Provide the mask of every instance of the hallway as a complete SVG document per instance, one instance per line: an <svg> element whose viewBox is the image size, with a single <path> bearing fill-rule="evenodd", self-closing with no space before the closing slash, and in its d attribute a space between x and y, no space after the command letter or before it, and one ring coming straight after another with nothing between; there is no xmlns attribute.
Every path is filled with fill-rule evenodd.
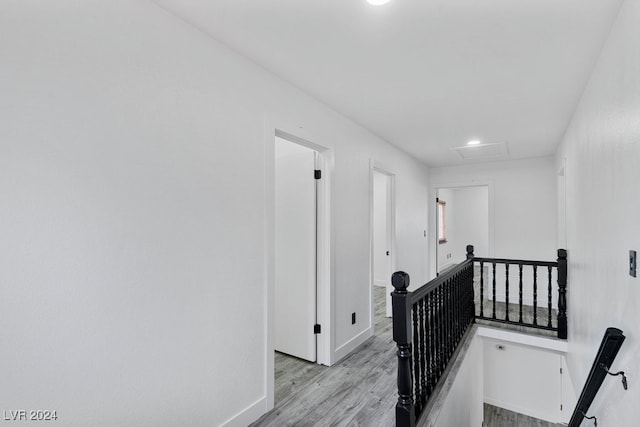
<svg viewBox="0 0 640 427"><path fill-rule="evenodd" d="M396 346L392 339L391 319L385 317L385 287L375 287L375 327L376 335L372 337L356 352L330 368L310 363L284 355L276 353L276 373L275 408L255 422L252 426L382 426L393 426L395 422L394 408L396 401Z"/></svg>
<svg viewBox="0 0 640 427"><path fill-rule="evenodd" d="M392 339L391 319L385 317L385 287L375 287L375 336L368 340L360 350L330 368L279 353L275 354L275 408L250 426L256 427L277 426L395 426L395 404L397 400L396 375L397 364L395 355L396 347ZM557 425L490 405L484 404L484 427L556 427Z"/></svg>

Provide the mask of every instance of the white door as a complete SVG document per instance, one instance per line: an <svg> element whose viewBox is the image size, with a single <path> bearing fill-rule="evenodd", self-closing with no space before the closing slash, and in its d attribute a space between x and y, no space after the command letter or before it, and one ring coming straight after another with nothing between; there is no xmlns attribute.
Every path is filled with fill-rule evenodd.
<svg viewBox="0 0 640 427"><path fill-rule="evenodd" d="M316 320L316 181L314 174L316 159L316 152L300 145L276 137L275 146L275 330L275 350L311 361L316 361L316 336L314 332Z"/></svg>

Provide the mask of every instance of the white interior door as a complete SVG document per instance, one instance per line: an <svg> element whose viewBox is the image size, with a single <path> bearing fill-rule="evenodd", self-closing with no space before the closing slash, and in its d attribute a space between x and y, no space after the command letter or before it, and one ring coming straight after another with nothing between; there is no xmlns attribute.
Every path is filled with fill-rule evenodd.
<svg viewBox="0 0 640 427"><path fill-rule="evenodd" d="M316 320L316 276L316 258L316 181L314 177L316 158L316 152L310 149L277 137L275 143L275 334L275 350L311 361L316 361L316 336L313 331Z"/></svg>

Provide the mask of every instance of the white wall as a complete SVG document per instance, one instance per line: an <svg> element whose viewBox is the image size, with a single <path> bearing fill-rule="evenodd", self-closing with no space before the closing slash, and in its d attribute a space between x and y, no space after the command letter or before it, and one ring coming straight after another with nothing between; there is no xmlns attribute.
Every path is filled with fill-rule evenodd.
<svg viewBox="0 0 640 427"><path fill-rule="evenodd" d="M430 427L477 427L482 425L483 417L483 391L484 373L482 368L483 352L482 339L475 334L449 390L435 421L426 424Z"/></svg>
<svg viewBox="0 0 640 427"><path fill-rule="evenodd" d="M332 217L331 287L334 304L331 355L335 360L367 338L370 283L370 158L381 159L397 176L397 266L411 273L415 284L426 280L427 168L345 118L146 1L57 1L5 0L0 5L0 229L1 241L0 312L0 400L5 408L57 409L60 426L188 425L247 424L268 408L267 378L273 374L267 356L268 292L272 284L273 205L272 190L274 126L328 148ZM351 312L363 313L352 327Z"/></svg>
<svg viewBox="0 0 640 427"><path fill-rule="evenodd" d="M554 423L561 421L561 415L560 406L562 402L560 369L562 365L562 356L558 353L502 340L487 338L483 338L484 384L484 401L492 405Z"/></svg>
<svg viewBox="0 0 640 427"><path fill-rule="evenodd" d="M456 240L456 245L454 249L454 258L455 262L461 262L466 259L466 246L470 244L474 245L474 251L480 256L488 253L488 187L482 186L477 187L463 187L454 189L454 196L457 208L453 213L456 226L455 234Z"/></svg>
<svg viewBox="0 0 640 427"><path fill-rule="evenodd" d="M488 187L484 186L462 187L444 189L439 189L439 194L447 194L447 200L446 214L447 218L447 243L441 245L445 250L445 254L451 254L450 258L445 260L443 265L451 263L460 263L466 259L466 246L470 244L474 245L475 253L479 256L487 256L489 244L488 240L489 236ZM438 256L442 255L439 251Z"/></svg>
<svg viewBox="0 0 640 427"><path fill-rule="evenodd" d="M613 370L625 370L629 378L629 391L623 391L618 378L607 378L589 413L597 416L600 425L633 425L637 423L637 404L640 400L639 374L640 370L640 339L638 328L640 320L640 279L628 276L628 250L640 250L640 202L637 185L640 180L640 34L640 2L625 1L581 99L557 155L558 171L566 157L566 228L569 266L568 279L569 365L577 395L582 389L605 329L610 326L621 328L627 337L613 366Z"/></svg>
<svg viewBox="0 0 640 427"><path fill-rule="evenodd" d="M435 200L435 189L475 185L489 185L489 256L525 259L556 260L556 226L557 220L556 179L554 159L549 157L531 159L435 168L430 168L430 183Z"/></svg>

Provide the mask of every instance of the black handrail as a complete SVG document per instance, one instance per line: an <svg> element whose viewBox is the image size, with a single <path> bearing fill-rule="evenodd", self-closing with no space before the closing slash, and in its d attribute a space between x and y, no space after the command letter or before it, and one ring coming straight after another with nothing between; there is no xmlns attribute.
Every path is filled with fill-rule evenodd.
<svg viewBox="0 0 640 427"><path fill-rule="evenodd" d="M563 249L557 250L557 261L541 261L497 258L475 257L473 253L473 246L469 245L467 249L467 257L480 267L479 288L480 297L479 308L475 318L493 322L510 324L545 330L556 331L559 339L567 339L566 295L567 283L567 251ZM524 314L528 313L533 319L528 319L523 315L525 284L523 277L525 266L530 267L533 276L532 293L533 305ZM504 287L500 286L500 290L504 290L504 299L499 304L504 306L504 317L497 317L497 285L496 274L499 265L504 269ZM553 287L552 282L552 272L556 269L558 298L557 303L557 313L554 326L552 313L553 309L552 300ZM546 284L547 296L546 302L538 303L538 287ZM546 309L546 322L538 323L538 307ZM491 277L487 277L490 287L485 290L485 277L484 270L485 266L490 269ZM509 284L510 272L509 267L514 267L511 271L517 274L518 282ZM491 306L485 310L484 303L484 295L491 295ZM510 299L510 292L511 288L518 291L517 298ZM510 313L510 309L518 308L516 313ZM531 284L527 283L526 291L530 289ZM538 272L540 272L540 284L538 280ZM509 316L513 314L513 319Z"/></svg>
<svg viewBox="0 0 640 427"><path fill-rule="evenodd" d="M595 359L571 418L568 427L579 427L584 418L592 418L587 416L588 411L605 378L609 372L608 371L624 341L625 337L620 329L609 327L605 332ZM623 372L623 384L626 390L626 379Z"/></svg>
<svg viewBox="0 0 640 427"><path fill-rule="evenodd" d="M409 275L404 272L395 272L392 277L392 284L395 289L392 293L393 323L393 338L397 345L398 371L398 401L396 405L396 426L413 427L440 379L468 328L474 322L473 283L473 259L468 259L451 270L431 281L414 292L409 292Z"/></svg>
<svg viewBox="0 0 640 427"><path fill-rule="evenodd" d="M393 338L397 345L398 369L398 401L396 405L396 426L413 427L430 397L466 331L476 318L555 330L561 339L567 339L566 304L567 266L567 250L558 249L558 261L532 261L474 257L474 246L468 244L466 260L412 292L408 292L409 274L400 271L393 274L391 283L395 289L392 293L393 323ZM536 302L536 267L544 267L548 272L548 326L523 322L522 309L523 276L522 269L524 265L533 266L534 282L534 310ZM495 313L496 264L504 264L507 275L506 282L506 306L508 314L508 265L518 266L519 278L519 321L510 321L508 316L504 319L497 319ZM482 310L483 276L482 267L484 263L493 264L493 318L484 317ZM551 268L557 268L558 298L557 326L551 326ZM474 265L480 263L480 313L476 315L474 299Z"/></svg>

